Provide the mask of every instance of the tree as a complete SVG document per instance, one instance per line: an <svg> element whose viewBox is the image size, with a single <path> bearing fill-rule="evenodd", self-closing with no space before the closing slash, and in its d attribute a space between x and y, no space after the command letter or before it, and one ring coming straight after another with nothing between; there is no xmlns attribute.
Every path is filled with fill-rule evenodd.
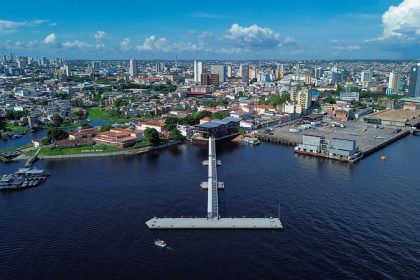
<svg viewBox="0 0 420 280"><path fill-rule="evenodd" d="M245 135L246 133L245 129L244 128L240 128L239 131L240 135Z"/></svg>
<svg viewBox="0 0 420 280"><path fill-rule="evenodd" d="M62 122L64 121L62 117L58 114L54 114L51 119L53 126L59 126L64 123Z"/></svg>
<svg viewBox="0 0 420 280"><path fill-rule="evenodd" d="M178 129L174 129L174 130L169 131L169 135L170 139L179 140L183 139L184 138L183 136Z"/></svg>
<svg viewBox="0 0 420 280"><path fill-rule="evenodd" d="M216 112L212 114L212 118L215 119L222 119L231 115L230 114L228 111L218 111L220 112Z"/></svg>
<svg viewBox="0 0 420 280"><path fill-rule="evenodd" d="M112 126L108 124L104 124L106 125L102 125L100 128L101 133L102 132L109 131L112 127Z"/></svg>
<svg viewBox="0 0 420 280"><path fill-rule="evenodd" d="M152 128L146 128L144 132L145 141L146 140L153 145L161 144L160 143L160 138L159 134L156 129Z"/></svg>
<svg viewBox="0 0 420 280"><path fill-rule="evenodd" d="M43 144L45 145L53 143L55 141L60 140L67 139L68 135L64 130L57 128L56 129L55 127L48 130L47 135L42 141Z"/></svg>
<svg viewBox="0 0 420 280"><path fill-rule="evenodd" d="M6 126L6 124L3 118L1 116L0 119L0 130L5 130Z"/></svg>
<svg viewBox="0 0 420 280"><path fill-rule="evenodd" d="M165 127L164 127L167 131L171 131L175 129L176 129L177 124L179 120L178 119L178 118L174 116L170 116L165 119Z"/></svg>

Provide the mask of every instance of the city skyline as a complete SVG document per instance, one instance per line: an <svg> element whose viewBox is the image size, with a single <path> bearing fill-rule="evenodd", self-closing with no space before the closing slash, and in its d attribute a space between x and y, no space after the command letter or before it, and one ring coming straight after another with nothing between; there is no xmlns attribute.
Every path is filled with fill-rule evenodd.
<svg viewBox="0 0 420 280"><path fill-rule="evenodd" d="M44 55L63 57L70 59L171 59L177 57L181 59L347 59L419 59L420 35L420 2L415 0L371 1L367 3L358 0L351 3L341 3L339 8L331 1L269 2L260 7L237 1L226 3L214 1L204 7L198 3L167 3L163 6L155 9L144 9L144 3L132 3L122 6L101 6L100 13L97 12L98 3L91 2L74 4L81 7L76 13L59 3L45 1L41 4L33 1L28 1L24 10L16 3L9 3L7 9L0 10L0 52L39 57ZM261 17L262 8L265 16Z"/></svg>

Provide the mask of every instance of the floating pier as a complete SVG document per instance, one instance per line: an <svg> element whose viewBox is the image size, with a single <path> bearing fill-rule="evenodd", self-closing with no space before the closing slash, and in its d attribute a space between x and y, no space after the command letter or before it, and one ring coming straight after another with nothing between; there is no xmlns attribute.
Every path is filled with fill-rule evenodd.
<svg viewBox="0 0 420 280"><path fill-rule="evenodd" d="M277 218L222 218L218 219L196 218L156 218L156 217L146 222L148 228L153 229L282 229L283 227L279 219Z"/></svg>
<svg viewBox="0 0 420 280"><path fill-rule="evenodd" d="M220 218L218 207L218 190L224 188L223 182L218 181L217 174L217 166L220 161L217 161L216 156L215 141L213 137L210 137L208 141L209 143L209 150L208 161L205 162L208 167L208 181L201 183L201 187L208 190L207 214L207 218L159 218L155 217L147 221L146 224L149 229L157 230L186 229L184 230L203 229L272 229L282 229L283 226L279 218Z"/></svg>

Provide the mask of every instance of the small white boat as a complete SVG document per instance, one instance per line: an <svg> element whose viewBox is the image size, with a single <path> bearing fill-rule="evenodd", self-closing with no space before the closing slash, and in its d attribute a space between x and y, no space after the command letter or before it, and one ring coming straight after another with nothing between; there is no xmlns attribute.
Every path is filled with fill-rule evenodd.
<svg viewBox="0 0 420 280"><path fill-rule="evenodd" d="M154 245L161 247L161 248L165 248L167 244L166 243L165 241L158 239L154 242L156 244Z"/></svg>

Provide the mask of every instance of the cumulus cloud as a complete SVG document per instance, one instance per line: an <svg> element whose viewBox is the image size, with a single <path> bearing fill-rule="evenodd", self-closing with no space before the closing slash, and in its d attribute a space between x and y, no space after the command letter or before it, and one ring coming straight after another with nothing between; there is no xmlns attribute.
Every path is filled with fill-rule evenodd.
<svg viewBox="0 0 420 280"><path fill-rule="evenodd" d="M97 40L100 40L104 38L105 38L106 34L107 36L106 32L102 31L98 31L94 34L94 38Z"/></svg>
<svg viewBox="0 0 420 280"><path fill-rule="evenodd" d="M167 39L164 37L158 38L154 35L152 35L150 36L145 38L144 43L138 46L137 45L137 49L141 51L151 51L155 50L166 51L170 51L170 47L167 44Z"/></svg>
<svg viewBox="0 0 420 280"><path fill-rule="evenodd" d="M49 20L35 19L36 20L22 21L0 20L0 34L8 34L16 32L19 28L24 27L30 27L37 26L49 23L52 24Z"/></svg>
<svg viewBox="0 0 420 280"><path fill-rule="evenodd" d="M383 14L382 18L382 22L384 27L382 39L393 38L397 37L403 39L412 39L420 37L420 0L404 0L397 6L390 6L388 10Z"/></svg>
<svg viewBox="0 0 420 280"><path fill-rule="evenodd" d="M48 35L44 38L43 42L44 44L54 46L58 46L59 44L58 38L56 34L52 33Z"/></svg>
<svg viewBox="0 0 420 280"><path fill-rule="evenodd" d="M224 37L229 42L236 47L243 48L269 48L278 47L281 43L281 38L280 34L275 32L269 28L260 27L254 24L248 27L243 27L238 24L233 24Z"/></svg>
<svg viewBox="0 0 420 280"><path fill-rule="evenodd" d="M131 49L130 42L131 41L130 38L126 37L120 42L120 46L123 51L127 51Z"/></svg>

